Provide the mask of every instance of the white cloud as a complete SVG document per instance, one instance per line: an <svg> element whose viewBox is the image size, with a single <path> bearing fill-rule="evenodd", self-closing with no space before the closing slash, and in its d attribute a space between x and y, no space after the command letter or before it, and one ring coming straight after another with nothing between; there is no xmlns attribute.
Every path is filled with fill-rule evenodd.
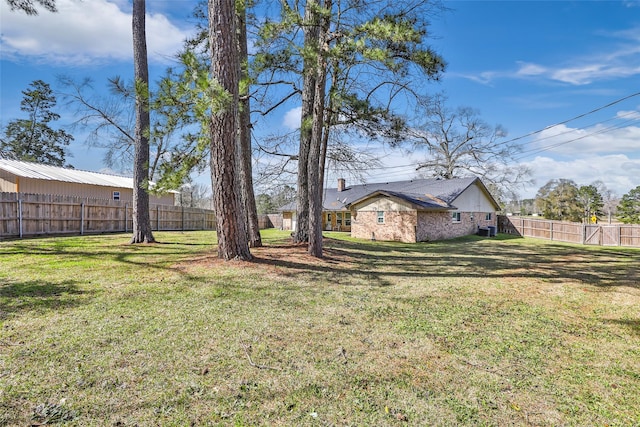
<svg viewBox="0 0 640 427"><path fill-rule="evenodd" d="M619 111L615 117L622 118L626 120L632 119L639 120L640 120L640 110L631 110L629 111Z"/></svg>
<svg viewBox="0 0 640 427"><path fill-rule="evenodd" d="M578 159L564 160L559 160L544 156L537 157L531 161L524 163L532 170L535 183L524 189L521 194L521 198L533 198L539 188L546 184L549 180L563 178L573 180L578 185L588 185L598 180L603 181L606 186L620 196L626 193L640 184L637 177L640 176L640 158L632 158L622 153L602 156L590 156Z"/></svg>
<svg viewBox="0 0 640 427"><path fill-rule="evenodd" d="M609 122L582 129L572 128L565 125L559 125L541 132L529 151L544 149L554 154L577 156L583 156L597 154L628 153L638 153L640 137L640 127L628 125L620 128L615 128L621 124ZM627 113L626 120L637 120L637 112Z"/></svg>
<svg viewBox="0 0 640 427"><path fill-rule="evenodd" d="M73 65L78 66L115 61L130 61L132 56L131 13L124 9L127 2L102 0L81 1L75 0L57 0L58 13L40 12L39 16L28 16L20 12L11 12L5 1L0 2L0 15L2 51L4 59L17 58L28 58L43 63L59 65ZM179 50L189 32L176 26L163 14L148 14L146 21L146 30L149 58L150 62L167 62L170 57Z"/></svg>
<svg viewBox="0 0 640 427"><path fill-rule="evenodd" d="M614 66L607 64L598 64L594 63L577 67L560 69L550 73L548 77L554 80L575 85L582 85L589 84L597 80L605 80L630 77L640 74L640 66L636 65L629 66L625 65Z"/></svg>
<svg viewBox="0 0 640 427"><path fill-rule="evenodd" d="M478 74L461 74L460 76L467 79L486 85L490 85L495 78L503 76L503 74L501 73L490 71L485 71L487 72L482 72Z"/></svg>
<svg viewBox="0 0 640 427"><path fill-rule="evenodd" d="M534 76L546 74L547 70L545 67L535 64L521 62L518 70L516 74L522 76Z"/></svg>
<svg viewBox="0 0 640 427"><path fill-rule="evenodd" d="M300 128L301 118L301 113L302 107L296 107L291 109L285 113L283 120L283 126L291 130L295 130Z"/></svg>
<svg viewBox="0 0 640 427"><path fill-rule="evenodd" d="M489 84L497 78L504 78L519 79L536 77L556 82L564 83L576 86L582 86L598 81L640 76L640 47L637 42L640 38L640 27L637 27L604 35L615 40L604 49L594 54L582 56L567 52L567 59L564 64L556 65L545 65L527 61L517 61L515 70L504 70L500 71L492 70L470 75L463 75L464 78L484 84Z"/></svg>

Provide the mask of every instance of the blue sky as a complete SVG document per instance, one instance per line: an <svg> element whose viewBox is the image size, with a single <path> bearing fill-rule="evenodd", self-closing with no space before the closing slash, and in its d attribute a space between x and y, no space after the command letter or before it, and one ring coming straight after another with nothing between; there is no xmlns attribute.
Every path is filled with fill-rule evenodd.
<svg viewBox="0 0 640 427"><path fill-rule="evenodd" d="M449 64L441 83L429 84L428 90L447 92L451 106L469 106L478 110L485 121L506 127L510 139L536 133L518 140L524 150L518 160L533 169L535 182L521 189L521 197L533 197L537 189L553 178L572 179L581 185L601 180L620 196L640 184L640 96L630 96L640 91L640 2L636 1L498 1L450 1L445 3L450 10L431 21L432 44ZM19 106L23 91L32 80L41 79L55 87L56 76L62 74L79 78L92 77L97 88L106 87L106 79L115 75L130 78L132 74L130 19L130 2L126 0L58 0L60 12L54 15L43 11L37 18L9 12L4 0L0 0L1 55L0 60L0 126L20 116ZM193 27L189 15L196 1L182 0L149 0L148 5L147 31L152 79L160 75ZM371 170L369 182L412 178L422 155L381 150L387 169ZM101 153L84 145L84 135L77 135L69 161L77 168L99 170L103 168ZM271 118L268 128L285 133L295 120L295 105L288 105ZM630 97L594 113L542 131L547 127L602 107L625 97ZM71 113L60 106L61 124L72 122Z"/></svg>

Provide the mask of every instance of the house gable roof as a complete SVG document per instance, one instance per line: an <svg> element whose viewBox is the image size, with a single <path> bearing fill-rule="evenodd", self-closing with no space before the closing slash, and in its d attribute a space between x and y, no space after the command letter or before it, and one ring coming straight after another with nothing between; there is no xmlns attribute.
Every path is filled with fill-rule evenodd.
<svg viewBox="0 0 640 427"><path fill-rule="evenodd" d="M353 206L366 200L380 196L392 198L404 201L410 204L419 210L455 210L456 208L443 200L428 194L419 194L403 193L392 191L379 190L369 194L359 199L352 202L349 206Z"/></svg>
<svg viewBox="0 0 640 427"><path fill-rule="evenodd" d="M450 209L455 209L455 200L472 185L477 185L498 211L499 206L480 179L475 177L457 178L448 180L440 179L420 179L401 181L368 184L351 186L340 192L336 188L326 189L324 203L325 210L335 210L344 209L355 202L377 191L384 191L394 194L397 198L401 195L408 201L413 198L418 206L426 201L429 205L436 200L442 202ZM437 207L430 205L432 209Z"/></svg>
<svg viewBox="0 0 640 427"><path fill-rule="evenodd" d="M496 209L500 209L499 205L491 195L486 187L479 178L475 177L457 178L448 180L440 179L420 179L390 182L375 183L350 186L341 191L336 188L328 188L324 190L323 205L323 211L336 211L347 210L349 206L356 202L362 201L366 197L375 193L380 194L386 193L410 202L417 206L425 203L429 205L436 199L449 206L445 209L457 209L454 205L456 199L468 188L473 185L477 185ZM281 207L280 211L296 211L296 202ZM429 209L439 209L434 205L430 205Z"/></svg>

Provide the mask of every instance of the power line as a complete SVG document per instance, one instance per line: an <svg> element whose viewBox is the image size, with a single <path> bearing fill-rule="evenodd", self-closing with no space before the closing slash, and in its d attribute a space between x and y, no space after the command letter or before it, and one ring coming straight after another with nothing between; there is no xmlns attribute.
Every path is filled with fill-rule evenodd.
<svg viewBox="0 0 640 427"><path fill-rule="evenodd" d="M551 149L593 136L609 132L624 127L635 120L631 119L616 125L610 126L588 134L572 139L547 146L536 149L525 151L526 155L515 158L514 161L519 161L532 155L551 150Z"/></svg>
<svg viewBox="0 0 640 427"><path fill-rule="evenodd" d="M517 141L543 132L553 128L593 114L632 98L640 95L640 92L636 92L613 101L576 116L514 138L497 143L496 145L502 145ZM536 154L596 135L606 133L620 128L636 120L632 119L619 124L605 128L565 141L538 148L534 148L521 153L526 154L515 158L514 161L520 161L532 155ZM421 162L416 162L404 165L358 168L334 168L333 172L358 172L396 170L385 175L386 177L398 175L404 175L416 171ZM587 126L593 126L636 114L638 113L635 111L627 113L599 122L593 123ZM528 142L528 144L561 136L578 130L580 129L574 129Z"/></svg>
<svg viewBox="0 0 640 427"><path fill-rule="evenodd" d="M602 124L618 119L624 118L630 116L638 115L638 111L633 111L618 115L602 121L591 123L583 127L584 128L591 127L597 125ZM555 134L540 138L538 138L534 141L531 141L531 143L538 142L554 138L575 132L580 129L573 129L569 128L569 130ZM624 123L630 122L635 120L630 120Z"/></svg>
<svg viewBox="0 0 640 427"><path fill-rule="evenodd" d="M600 107L591 110L585 113L583 113L574 117L548 126L542 129L537 130L515 138L500 142L499 145L503 145L529 137L543 132L547 130L570 122L610 107L626 100L640 95L640 92L637 92L630 95L620 98Z"/></svg>

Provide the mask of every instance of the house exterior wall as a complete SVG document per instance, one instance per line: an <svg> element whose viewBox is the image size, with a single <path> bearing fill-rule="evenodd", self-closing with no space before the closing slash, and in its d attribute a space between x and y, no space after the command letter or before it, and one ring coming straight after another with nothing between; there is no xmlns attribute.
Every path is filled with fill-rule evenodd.
<svg viewBox="0 0 640 427"><path fill-rule="evenodd" d="M377 211L365 210L358 211L356 216L352 217L351 236L356 238L381 240L390 241L398 241L410 243L416 242L416 232L417 218L416 211L407 210L385 211L383 224L377 223Z"/></svg>
<svg viewBox="0 0 640 427"><path fill-rule="evenodd" d="M41 194L65 196L71 196L96 199L110 200L114 200L113 192L117 190L120 194L120 200L126 202L132 202L133 198L133 190L129 188L121 188L47 180L40 180L31 178L17 177L14 175L6 174L0 177L0 192L16 192L28 194ZM175 203L175 198L173 193L169 193L164 195L158 196L150 195L150 203L154 204L169 205L173 206Z"/></svg>
<svg viewBox="0 0 640 427"><path fill-rule="evenodd" d="M487 197L483 190L477 185L471 185L452 202L452 205L458 208L459 211L464 212L495 212L496 209Z"/></svg>
<svg viewBox="0 0 640 427"><path fill-rule="evenodd" d="M476 226L476 232L478 227L497 226L497 216L496 212L475 212L473 221ZM487 219L487 215L491 216Z"/></svg>
<svg viewBox="0 0 640 427"><path fill-rule="evenodd" d="M323 211L322 218L323 230L328 231L336 231L349 232L351 229L351 211L347 210L341 211ZM290 211L282 211L282 230L293 230L295 225L295 213ZM341 215L341 224L338 224L338 216Z"/></svg>
<svg viewBox="0 0 640 427"><path fill-rule="evenodd" d="M460 236L463 231L463 222L458 223L454 223L450 212L446 211L421 211L417 213L417 218L416 241L427 241L442 240Z"/></svg>
<svg viewBox="0 0 640 427"><path fill-rule="evenodd" d="M408 204L382 197L375 197L352 207L352 215L351 236L356 238L408 242L416 242L416 237L417 216L415 210ZM384 223L378 223L378 212L384 212Z"/></svg>
<svg viewBox="0 0 640 427"><path fill-rule="evenodd" d="M473 234L477 233L478 227L484 227L497 224L495 214L491 213L489 221L486 218L487 213L483 212L460 212L460 222L453 221L452 212L440 212L420 211L418 214L418 224L416 232L416 240L421 241L444 240Z"/></svg>
<svg viewBox="0 0 640 427"><path fill-rule="evenodd" d="M293 212L286 212L286 211L282 213L282 229L285 230L293 230Z"/></svg>
<svg viewBox="0 0 640 427"><path fill-rule="evenodd" d="M323 230L334 231L349 232L351 229L351 211L347 210L343 210L339 211L327 211L323 212Z"/></svg>

